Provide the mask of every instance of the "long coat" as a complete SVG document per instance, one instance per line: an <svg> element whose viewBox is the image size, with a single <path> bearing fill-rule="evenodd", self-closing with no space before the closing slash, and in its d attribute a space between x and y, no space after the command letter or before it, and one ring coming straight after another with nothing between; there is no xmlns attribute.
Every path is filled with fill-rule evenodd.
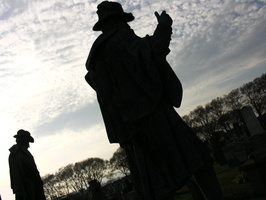
<svg viewBox="0 0 266 200"><path fill-rule="evenodd" d="M124 143L129 141L136 134L131 131L132 126L135 126L135 122L140 120L151 112L160 102L165 94L174 107L179 107L182 99L182 86L179 80L166 60L166 56L170 51L168 47L172 31L171 27L159 24L153 36L148 36L144 38L137 37L131 28L124 28L113 30L107 33L100 35L94 43L92 47L86 63L86 67L88 72L85 78L91 87L95 90L105 124L110 143ZM158 38L166 38L163 40Z"/></svg>
<svg viewBox="0 0 266 200"><path fill-rule="evenodd" d="M119 28L103 34L98 37L94 43L87 60L86 65L88 72L85 78L91 87L96 91L97 97L105 124L108 137L111 143L120 143L127 151L130 158L131 173L139 180L139 185L145 200L151 200L162 199L183 186L193 173L201 167L208 156L207 150L189 127L183 121L176 112L174 108L180 106L182 98L182 87L180 82L166 60L166 56L170 52L168 47L171 39L171 27L159 23L153 35L141 38L136 35L133 30L128 27Z"/></svg>
<svg viewBox="0 0 266 200"><path fill-rule="evenodd" d="M13 191L13 192L16 196L16 199L39 200L45 200L45 198L43 188L43 183L40 176L38 171L33 157L29 151L26 148L19 145L14 145L8 150L10 150L9 161L10 173L11 187Z"/></svg>

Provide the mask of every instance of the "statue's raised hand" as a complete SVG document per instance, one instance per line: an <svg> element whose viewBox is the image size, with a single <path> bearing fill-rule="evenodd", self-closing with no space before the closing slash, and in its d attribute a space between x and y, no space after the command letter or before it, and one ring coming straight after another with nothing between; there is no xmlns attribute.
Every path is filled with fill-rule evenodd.
<svg viewBox="0 0 266 200"><path fill-rule="evenodd" d="M156 10L155 15L157 19L158 23L165 24L171 26L173 22L172 18L165 12L167 11L162 11L161 16Z"/></svg>

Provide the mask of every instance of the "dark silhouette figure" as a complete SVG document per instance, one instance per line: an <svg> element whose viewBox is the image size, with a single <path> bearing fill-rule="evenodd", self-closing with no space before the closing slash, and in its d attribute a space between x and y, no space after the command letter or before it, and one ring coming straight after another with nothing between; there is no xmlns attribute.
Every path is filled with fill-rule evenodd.
<svg viewBox="0 0 266 200"><path fill-rule="evenodd" d="M89 185L89 190L91 191L92 195L92 200L107 200L107 198L101 188L101 185L99 181L98 183L98 181L94 179L95 180L91 180L89 183L90 187Z"/></svg>
<svg viewBox="0 0 266 200"><path fill-rule="evenodd" d="M30 141L32 143L35 141L28 131L23 130L19 130L15 136L17 144L12 146L9 150L10 151L9 160L10 173L11 187L16 198L16 200L45 200L44 192L43 187L43 183L40 176L38 171L33 157L28 150Z"/></svg>
<svg viewBox="0 0 266 200"><path fill-rule="evenodd" d="M170 51L168 47L171 39L172 29L172 18L164 11L160 14L155 12L158 23L153 35L142 38L138 37L127 23L135 19L131 13L125 13L121 5L115 2L104 1L98 5L97 13L100 20L93 26L93 31L102 31L101 35L97 38L92 47L86 63L87 73L85 78L88 83L96 92L110 143L119 143L126 150L132 175L137 183L137 187L144 200L171 199L176 190L184 186L190 178L194 175L207 199L214 200L223 199L212 165L208 149L198 138L175 111L174 107L179 107L182 99L182 86L179 80L166 60L166 57Z"/></svg>

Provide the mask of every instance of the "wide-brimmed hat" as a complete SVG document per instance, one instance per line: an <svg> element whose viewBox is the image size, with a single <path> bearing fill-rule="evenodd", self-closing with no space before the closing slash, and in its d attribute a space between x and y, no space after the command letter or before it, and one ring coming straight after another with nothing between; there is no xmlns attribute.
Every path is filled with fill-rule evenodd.
<svg viewBox="0 0 266 200"><path fill-rule="evenodd" d="M17 133L17 135L14 135L14 138L23 138L32 143L34 142L34 138L31 136L29 132L22 129L20 129Z"/></svg>
<svg viewBox="0 0 266 200"><path fill-rule="evenodd" d="M120 17L125 19L126 22L129 22L134 20L135 19L132 13L125 13L120 3L116 2L104 1L97 6L98 22L93 26L93 30L96 31L101 31L101 27L102 25L106 20L116 16Z"/></svg>

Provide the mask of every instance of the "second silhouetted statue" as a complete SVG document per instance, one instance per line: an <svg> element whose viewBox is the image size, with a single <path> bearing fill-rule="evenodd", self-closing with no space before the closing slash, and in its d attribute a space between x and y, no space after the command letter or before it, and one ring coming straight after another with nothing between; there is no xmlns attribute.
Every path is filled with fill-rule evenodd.
<svg viewBox="0 0 266 200"><path fill-rule="evenodd" d="M44 200L46 199L44 194L43 185L41 178L33 157L28 150L30 141L32 143L35 141L28 131L23 130L19 130L15 136L17 144L12 146L9 150L10 150L9 161L10 173L11 187L16 198L16 200Z"/></svg>
<svg viewBox="0 0 266 200"><path fill-rule="evenodd" d="M182 98L182 87L180 82L166 60L166 57L170 51L168 47L171 39L172 29L172 19L164 10L161 14L155 13L158 23L153 35L142 38L137 36L127 23L135 19L131 13L124 12L121 5L116 2L104 1L98 5L97 13L100 20L93 26L93 31L102 31L101 35L97 38L92 47L86 63L88 72L85 77L90 86L95 90L102 114L110 143L119 143L128 153L131 172L137 181L144 200L158 200L171 198L176 191L185 185L188 180L194 175L207 199L214 200L221 200L222 196L211 162L208 150L191 129L187 126L173 108L180 106Z"/></svg>

